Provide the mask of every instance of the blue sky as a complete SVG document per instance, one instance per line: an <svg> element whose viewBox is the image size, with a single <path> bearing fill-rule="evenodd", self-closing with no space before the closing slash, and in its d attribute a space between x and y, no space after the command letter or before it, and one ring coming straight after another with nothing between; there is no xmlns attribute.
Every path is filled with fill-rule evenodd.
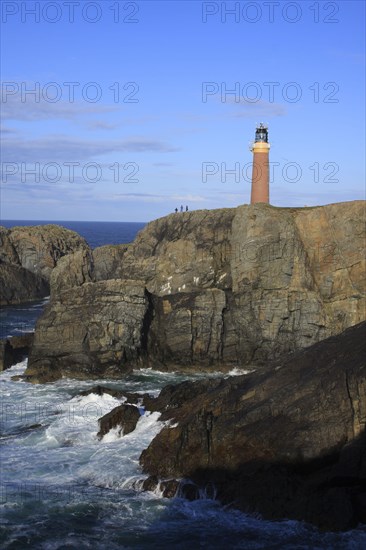
<svg viewBox="0 0 366 550"><path fill-rule="evenodd" d="M255 1L230 2L166 1L10 1L2 0L2 156L1 219L147 221L166 214L183 205L192 209L232 207L249 202L251 154L248 147L258 122L264 121L269 127L271 171L271 203L278 206L304 206L365 198L365 114L364 109L365 37L364 33L365 5L364 1L313 2Z"/></svg>

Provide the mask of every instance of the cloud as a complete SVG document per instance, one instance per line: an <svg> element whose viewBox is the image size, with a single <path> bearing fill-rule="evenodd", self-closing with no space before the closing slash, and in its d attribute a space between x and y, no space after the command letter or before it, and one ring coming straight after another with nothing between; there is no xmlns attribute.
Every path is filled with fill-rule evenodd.
<svg viewBox="0 0 366 550"><path fill-rule="evenodd" d="M42 97L36 96L26 96L23 100L20 94L6 96L3 92L1 102L2 116L2 120L34 121L58 119L74 120L76 117L85 115L98 114L113 112L120 110L120 107L112 105L104 105L95 103L67 102L62 100L55 102L46 101Z"/></svg>
<svg viewBox="0 0 366 550"><path fill-rule="evenodd" d="M109 200L126 200L130 201L151 202L163 202L174 201L188 203L197 203L208 202L208 198L198 195L193 195L189 194L185 195L169 195L142 193L121 193L112 195Z"/></svg>
<svg viewBox="0 0 366 550"><path fill-rule="evenodd" d="M178 149L158 140L141 137L132 137L121 141L101 140L89 141L81 139L76 139L66 136L50 136L50 137L32 140L16 139L4 139L2 145L2 154L3 162L24 163L33 163L37 162L41 163L58 162L81 162L93 160L98 157L105 154L126 152L131 153L159 152L165 153L178 151Z"/></svg>
<svg viewBox="0 0 366 550"><path fill-rule="evenodd" d="M208 198L200 195L196 195L188 194L186 195L175 195L171 196L172 200L177 200L185 202L208 202L209 200Z"/></svg>
<svg viewBox="0 0 366 550"><path fill-rule="evenodd" d="M296 187L292 188L274 185L271 189L271 202L276 206L286 206L290 205L297 206L316 206L322 204L328 204L336 202L341 202L353 200L366 200L365 191L361 188L344 188L344 186L334 187L331 189L322 191L316 190L303 192Z"/></svg>
<svg viewBox="0 0 366 550"><path fill-rule="evenodd" d="M218 95L214 98L222 104L237 108L231 116L238 118L269 117L268 118L281 116L285 116L287 112L285 105L281 103L267 101L265 100L259 99L255 101L246 97L241 96L237 97L232 95L226 96L224 102L222 96Z"/></svg>
<svg viewBox="0 0 366 550"><path fill-rule="evenodd" d="M11 128L1 126L0 128L0 132L3 136L5 134L9 135L13 135L17 133L17 131Z"/></svg>
<svg viewBox="0 0 366 550"><path fill-rule="evenodd" d="M250 102L246 100L242 99L239 103L235 103L235 101L229 102L236 105L237 105L238 109L232 116L236 118L251 118L256 117L263 118L268 118L281 116L285 116L287 113L285 106L283 104L271 102L260 100L256 102Z"/></svg>
<svg viewBox="0 0 366 550"><path fill-rule="evenodd" d="M98 129L105 130L109 130L114 129L118 127L118 124L113 124L102 121L96 120L98 121L92 121L87 124L87 127L92 130L100 130Z"/></svg>
<svg viewBox="0 0 366 550"><path fill-rule="evenodd" d="M1 99L1 103L2 120L32 123L40 123L47 120L59 120L66 121L77 124L92 130L112 130L123 124L125 126L131 126L142 125L158 119L158 116L133 117L129 116L128 104L113 104L91 103L78 101L72 102L62 100L55 102L46 101L42 96L26 96L23 101L20 93L8 96L2 90ZM109 116L113 120L109 121L100 118L101 116L105 117ZM95 121L93 117L99 117ZM115 117L119 114L119 118Z"/></svg>

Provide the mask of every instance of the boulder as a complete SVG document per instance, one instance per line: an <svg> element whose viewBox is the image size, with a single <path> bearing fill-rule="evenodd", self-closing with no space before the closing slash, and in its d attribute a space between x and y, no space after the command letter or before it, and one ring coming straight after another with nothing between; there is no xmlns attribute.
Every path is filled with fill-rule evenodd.
<svg viewBox="0 0 366 550"><path fill-rule="evenodd" d="M102 439L110 430L119 427L118 435L126 435L134 430L140 417L139 409L136 406L127 404L122 404L105 415L98 420L100 429L97 435L99 439Z"/></svg>

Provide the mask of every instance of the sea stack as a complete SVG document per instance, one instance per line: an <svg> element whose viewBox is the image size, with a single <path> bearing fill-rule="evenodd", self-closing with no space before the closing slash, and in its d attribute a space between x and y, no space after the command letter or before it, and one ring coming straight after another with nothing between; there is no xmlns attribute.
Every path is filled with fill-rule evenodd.
<svg viewBox="0 0 366 550"><path fill-rule="evenodd" d="M268 128L262 123L260 123L255 132L255 140L251 147L253 154L252 184L251 191L251 204L260 203L269 203L269 153L270 145L268 142Z"/></svg>

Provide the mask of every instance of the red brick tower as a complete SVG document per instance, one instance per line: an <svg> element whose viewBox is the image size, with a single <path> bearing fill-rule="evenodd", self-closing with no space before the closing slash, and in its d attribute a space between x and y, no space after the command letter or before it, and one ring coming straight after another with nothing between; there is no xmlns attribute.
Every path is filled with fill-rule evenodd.
<svg viewBox="0 0 366 550"><path fill-rule="evenodd" d="M261 123L256 127L255 140L251 147L253 154L252 184L251 191L251 204L260 203L269 203L269 153L270 145L268 142L268 128Z"/></svg>

